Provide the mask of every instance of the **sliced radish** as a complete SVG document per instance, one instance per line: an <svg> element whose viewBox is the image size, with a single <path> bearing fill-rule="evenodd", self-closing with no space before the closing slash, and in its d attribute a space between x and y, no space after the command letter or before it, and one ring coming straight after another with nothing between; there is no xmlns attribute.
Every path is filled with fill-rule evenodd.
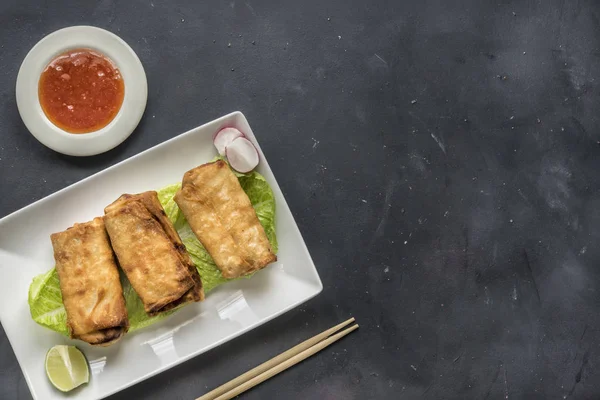
<svg viewBox="0 0 600 400"><path fill-rule="evenodd" d="M238 130L234 128L224 128L217 133L214 138L213 142L220 155L224 156L226 152L225 150L227 146L231 144L234 140L240 137L244 137L243 133Z"/></svg>
<svg viewBox="0 0 600 400"><path fill-rule="evenodd" d="M249 140L244 137L238 137L231 142L226 148L226 155L230 165L238 172L245 173L252 171L259 163L259 156L257 151L253 144Z"/></svg>

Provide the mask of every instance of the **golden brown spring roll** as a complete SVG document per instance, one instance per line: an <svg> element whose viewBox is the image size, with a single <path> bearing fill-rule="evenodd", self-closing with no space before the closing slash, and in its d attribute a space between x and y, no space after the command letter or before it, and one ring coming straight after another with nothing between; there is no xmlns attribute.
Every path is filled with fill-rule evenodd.
<svg viewBox="0 0 600 400"><path fill-rule="evenodd" d="M220 160L215 162L202 165L186 172L183 178L182 187L175 195L175 200L191 227L194 233L209 253L225 278L236 278L259 270L277 259L272 250L265 232L247 195L242 188L237 178L224 161Z"/></svg>
<svg viewBox="0 0 600 400"><path fill-rule="evenodd" d="M149 315L154 315L177 307L189 302L203 300L204 294L200 277L177 233L164 211L154 190L134 195L125 194L105 208L104 218L108 234L119 263L134 289L143 302L145 310Z"/></svg>
<svg viewBox="0 0 600 400"><path fill-rule="evenodd" d="M95 345L108 346L122 337L130 327L118 270L102 218L96 218L89 222L75 225L65 231L52 234L51 237L63 301L67 316L67 324L71 337Z"/></svg>
<svg viewBox="0 0 600 400"><path fill-rule="evenodd" d="M120 204L130 201L140 201L159 223L175 247L179 255L181 261L187 268L190 275L194 281L194 285L178 300L162 308L161 312L178 306L188 302L204 300L204 292L200 276L177 232L165 212L161 204L155 191L149 191L134 195L124 194L112 204L105 208L105 212L113 210Z"/></svg>

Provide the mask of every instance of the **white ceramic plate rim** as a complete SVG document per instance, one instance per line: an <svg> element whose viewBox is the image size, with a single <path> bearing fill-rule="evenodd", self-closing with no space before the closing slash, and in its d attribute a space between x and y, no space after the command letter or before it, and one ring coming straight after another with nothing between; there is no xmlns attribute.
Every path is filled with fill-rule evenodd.
<svg viewBox="0 0 600 400"><path fill-rule="evenodd" d="M144 69L139 59L130 46L115 34L100 28L89 26L74 26L61 29L44 37L29 51L20 68L16 83L16 99L19 112L24 123L33 136L44 145L58 152L73 156L90 156L105 152L119 145L132 133L143 115L147 100L147 82ZM85 134L71 134L57 127L45 115L39 102L38 91L38 81L43 70L54 57L74 48L91 48L108 56L118 67L123 77L125 88L123 104L118 114L107 126L97 131Z"/></svg>
<svg viewBox="0 0 600 400"><path fill-rule="evenodd" d="M278 218L278 237L282 229L292 232L292 238L295 248L307 257L304 263L305 269L312 283L309 289L303 291L303 297L280 309L256 320L231 334L226 335L204 347L196 349L149 372L138 376L124 383L106 390L97 396L85 392L86 388L82 389L85 398L101 398L111 395L173 367L241 335L256 327L261 325L309 300L321 292L323 287L320 279L296 224L265 157L252 132L243 114L239 112L234 112L175 137L80 181L49 196L10 214L0 220L0 234L4 225L20 221L20 217L26 216L28 211L40 206L67 191L74 190L89 181L103 174L108 174L112 171L116 172L121 168L126 168L127 164L154 151L167 150L170 144L188 137L195 138L203 128L209 127L210 125L223 127L230 126L231 121L241 121L247 128L244 132L247 136L256 146L261 158L262 172L270 184L277 199L277 209L285 214L285 218L291 221L282 227ZM37 391L21 357L31 357L31 354L22 354L15 350L15 355L21 367L30 390L34 398L39 398ZM14 349L16 335L10 335L8 327L3 320L8 340ZM7 272L9 267L0 263L0 270ZM0 311L5 312L7 308L0 305ZM0 261L2 258L2 247L0 247ZM147 327L144 331L153 329L153 327ZM0 292L0 299L4 293ZM36 327L43 330L46 328ZM249 281L259 278L255 277ZM43 370L42 364L39 368Z"/></svg>

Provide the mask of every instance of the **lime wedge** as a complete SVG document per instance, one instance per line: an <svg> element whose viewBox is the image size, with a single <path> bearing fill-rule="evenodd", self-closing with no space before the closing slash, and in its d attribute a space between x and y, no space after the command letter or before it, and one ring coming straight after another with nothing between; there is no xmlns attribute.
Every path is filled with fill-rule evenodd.
<svg viewBox="0 0 600 400"><path fill-rule="evenodd" d="M58 345L51 348L46 355L45 364L45 369L50 382L58 389L64 392L67 392L85 383L89 383L89 370L86 358L81 351L74 346Z"/></svg>

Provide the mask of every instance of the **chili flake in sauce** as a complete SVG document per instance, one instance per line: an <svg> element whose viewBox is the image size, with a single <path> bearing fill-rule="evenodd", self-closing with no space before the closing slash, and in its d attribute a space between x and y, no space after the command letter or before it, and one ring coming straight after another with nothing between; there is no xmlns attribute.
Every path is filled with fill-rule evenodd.
<svg viewBox="0 0 600 400"><path fill-rule="evenodd" d="M118 113L122 105L124 96L124 83L119 70L109 58L98 52L88 49L75 49L58 56L50 62L41 75L38 84L38 94L41 106L47 118L56 126L70 133L78 134L96 131L108 125Z"/></svg>

